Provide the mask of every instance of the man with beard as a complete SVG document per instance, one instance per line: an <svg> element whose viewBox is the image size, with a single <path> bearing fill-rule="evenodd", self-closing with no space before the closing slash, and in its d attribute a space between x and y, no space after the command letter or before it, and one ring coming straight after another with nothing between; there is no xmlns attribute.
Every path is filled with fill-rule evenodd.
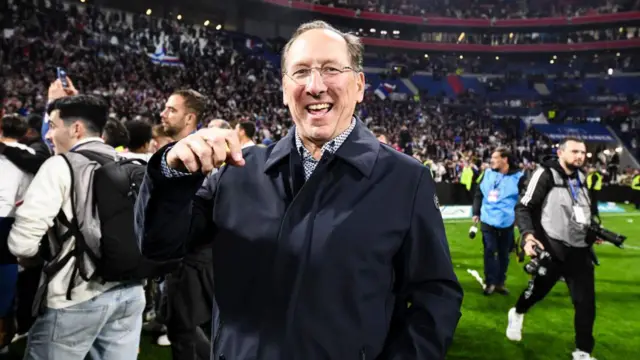
<svg viewBox="0 0 640 360"><path fill-rule="evenodd" d="M213 272L211 246L192 248L183 260L183 265L173 273L166 276L164 292L165 299L161 307L160 315L167 328L167 337L161 336L158 340L158 345L166 345L171 344L172 356L174 360L183 360L208 359L210 354L210 337L203 329L209 330L206 324L210 322L213 297ZM196 131L206 106L206 98L193 89L175 91L169 98L161 115L163 131L175 141L179 141Z"/></svg>
<svg viewBox="0 0 640 360"><path fill-rule="evenodd" d="M574 360L590 360L594 346L593 327L595 319L595 301L594 268L591 246L598 240L588 235L588 228L592 220L592 216L597 216L597 205L591 201L586 185L586 175L580 170L584 163L586 155L586 147L584 141L574 138L566 138L559 144L558 159L548 160L538 169L532 175L528 185L522 193L516 206L516 222L522 235L524 252L531 257L536 257L539 250L544 250L551 255L544 260L539 260L546 271L537 271L514 307L508 311L508 326L506 333L509 340L521 341L524 315L527 311L548 294L560 277L564 277L574 304L575 316L574 320L576 349L572 354Z"/></svg>
<svg viewBox="0 0 640 360"><path fill-rule="evenodd" d="M161 122L165 133L175 141L179 141L197 130L198 123L206 107L206 101L203 95L191 89L175 91L166 102L165 107L161 114Z"/></svg>

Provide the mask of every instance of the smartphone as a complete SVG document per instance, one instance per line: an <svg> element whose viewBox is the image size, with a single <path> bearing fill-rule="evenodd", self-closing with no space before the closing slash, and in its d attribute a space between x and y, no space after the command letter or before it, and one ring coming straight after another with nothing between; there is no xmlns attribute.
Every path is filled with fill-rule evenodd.
<svg viewBox="0 0 640 360"><path fill-rule="evenodd" d="M64 88L68 88L69 85L67 81L67 74L65 70L61 67L57 67L57 76L60 80L63 87Z"/></svg>

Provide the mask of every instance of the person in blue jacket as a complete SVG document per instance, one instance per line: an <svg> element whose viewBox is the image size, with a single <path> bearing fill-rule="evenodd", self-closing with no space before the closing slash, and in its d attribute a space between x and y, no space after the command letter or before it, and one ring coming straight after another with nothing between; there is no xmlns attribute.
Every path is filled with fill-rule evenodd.
<svg viewBox="0 0 640 360"><path fill-rule="evenodd" d="M506 278L509 262L509 255L515 244L514 232L515 214L515 208L520 190L524 183L523 172L515 166L511 151L504 147L498 147L492 153L490 164L491 168L486 170L474 196L473 209L473 219L474 223L481 222L481 228L484 250L485 295L490 295L497 292L506 296L509 292L505 285Z"/></svg>
<svg viewBox="0 0 640 360"><path fill-rule="evenodd" d="M203 129L159 150L151 159L136 204L136 229L144 254L151 259L181 258L192 247L212 245L214 285L212 360L312 360L341 359L428 360L445 358L461 315L462 289L453 270L447 239L435 192L435 184L427 168L410 157L380 143L363 122L353 116L357 104L363 100L365 84L362 64L363 48L359 39L320 21L301 25L283 51L283 97L295 124L283 139L269 146L241 148L235 130ZM219 171L207 176L216 167Z"/></svg>

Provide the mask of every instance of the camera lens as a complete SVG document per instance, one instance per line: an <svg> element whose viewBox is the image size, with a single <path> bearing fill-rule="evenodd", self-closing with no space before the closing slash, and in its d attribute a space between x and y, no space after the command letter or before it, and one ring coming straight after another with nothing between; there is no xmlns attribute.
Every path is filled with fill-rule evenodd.
<svg viewBox="0 0 640 360"><path fill-rule="evenodd" d="M469 237L470 239L474 239L476 237L477 233L478 230L476 226L474 225L475 226L471 226L469 232Z"/></svg>

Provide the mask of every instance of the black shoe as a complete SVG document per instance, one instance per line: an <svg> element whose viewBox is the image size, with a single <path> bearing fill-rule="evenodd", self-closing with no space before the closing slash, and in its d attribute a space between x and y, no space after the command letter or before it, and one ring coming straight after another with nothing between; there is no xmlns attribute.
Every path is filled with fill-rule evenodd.
<svg viewBox="0 0 640 360"><path fill-rule="evenodd" d="M493 285L487 285L485 289L484 290L484 295L487 296L492 295L495 291L495 286Z"/></svg>
<svg viewBox="0 0 640 360"><path fill-rule="evenodd" d="M508 289L503 285L501 286L497 286L495 289L496 292L502 295L509 295L510 293Z"/></svg>

